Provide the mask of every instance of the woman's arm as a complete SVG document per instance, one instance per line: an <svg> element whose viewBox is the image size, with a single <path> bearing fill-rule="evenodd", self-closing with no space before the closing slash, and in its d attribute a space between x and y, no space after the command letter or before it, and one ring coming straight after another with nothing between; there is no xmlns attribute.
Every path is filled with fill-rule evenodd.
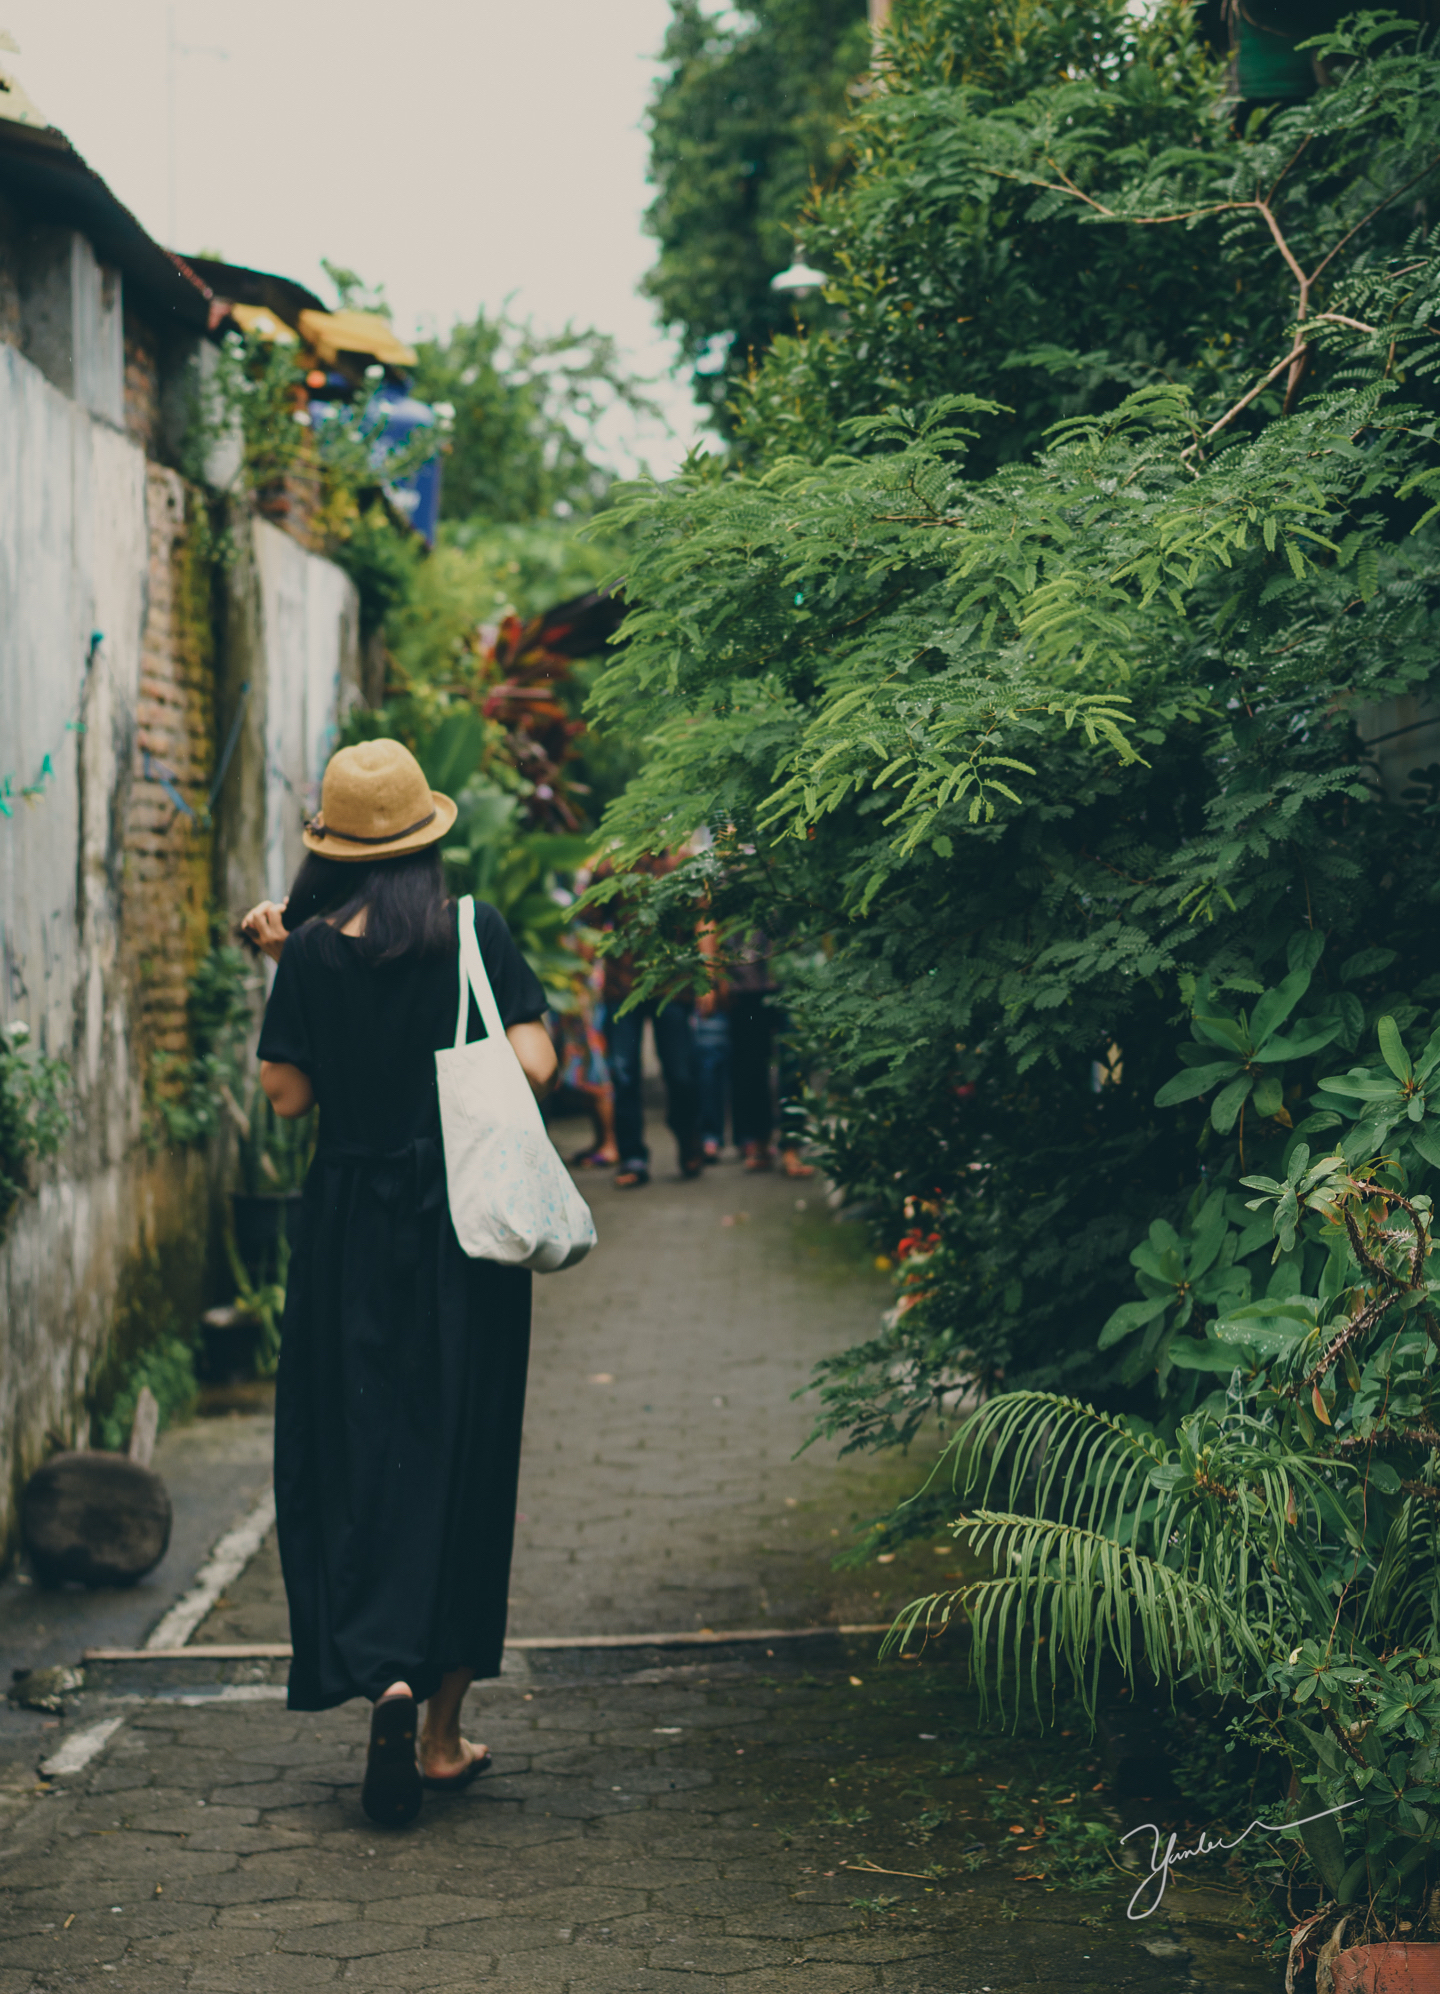
<svg viewBox="0 0 1440 1994"><path fill-rule="evenodd" d="M308 1111L315 1101L314 1089L309 1076L299 1067L287 1063L262 1060L260 1064L260 1079L262 1088L279 1116L286 1119L296 1118Z"/></svg>
<svg viewBox="0 0 1440 1994"><path fill-rule="evenodd" d="M558 1062L553 1042L544 1024L538 1021L527 1021L509 1027L505 1035L516 1054L537 1099L544 1099L553 1088L558 1074Z"/></svg>

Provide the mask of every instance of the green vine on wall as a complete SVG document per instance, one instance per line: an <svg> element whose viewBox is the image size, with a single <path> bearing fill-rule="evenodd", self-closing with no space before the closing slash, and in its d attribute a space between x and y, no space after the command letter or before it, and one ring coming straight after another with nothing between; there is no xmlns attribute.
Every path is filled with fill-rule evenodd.
<svg viewBox="0 0 1440 1994"><path fill-rule="evenodd" d="M29 1027L18 1021L0 1031L0 1224L5 1220L16 1201L28 1187L30 1163L54 1153L70 1122L66 1103L71 1075L67 1062L28 1049Z"/></svg>
<svg viewBox="0 0 1440 1994"><path fill-rule="evenodd" d="M254 1026L254 1000L261 986L241 948L221 941L218 923L209 950L189 982L187 996L187 1018L193 1051L186 1057L161 1049L151 1056L149 1077L151 1142L202 1143L219 1133L227 1118L240 1124L245 1119L237 1098L245 1069L248 1038Z"/></svg>

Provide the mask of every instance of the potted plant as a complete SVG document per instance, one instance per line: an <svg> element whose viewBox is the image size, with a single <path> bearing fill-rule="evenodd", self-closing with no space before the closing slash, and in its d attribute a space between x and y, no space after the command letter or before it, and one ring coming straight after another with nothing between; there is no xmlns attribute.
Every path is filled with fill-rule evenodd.
<svg viewBox="0 0 1440 1994"><path fill-rule="evenodd" d="M1319 938L1283 984L1237 1020L1199 991L1189 1097L1224 1083L1214 1112L1234 1125L1245 1095L1262 1099L1277 1176L1212 1174L1179 1229L1159 1221L1132 1257L1143 1296L1106 1323L1102 1342L1144 1333L1147 1362L1185 1386L1170 1430L1047 1392L1016 1392L991 1400L952 1443L956 1487L980 1501L957 1519L956 1533L991 1560L993 1576L913 1603L889 1639L968 1615L976 1667L1009 1694L1039 1693L1042 1672L1075 1684L1093 1712L1101 1664L1221 1693L1249 1738L1262 1735L1290 1760L1292 1804L1271 1810L1266 1825L1294 1844L1315 1895L1294 1945L1318 1945L1318 1994L1400 1994L1440 1985L1440 1266L1433 1256L1432 1179L1440 1176L1440 1030L1413 1061L1393 1017L1378 1020L1379 1060L1321 1079L1310 1116L1291 1129L1278 1080L1287 1058L1314 1054L1314 1027L1280 1028L1304 997ZM1245 1265L1262 1240L1274 1250L1258 1279ZM1335 1132L1336 1148L1316 1155L1310 1139Z"/></svg>
<svg viewBox="0 0 1440 1994"><path fill-rule="evenodd" d="M278 1117L257 1081L247 1111L232 1100L227 1104L239 1136L240 1188L231 1194L231 1206L234 1250L252 1284L283 1283L298 1220L304 1178L313 1154L316 1132L315 1112L288 1121Z"/></svg>

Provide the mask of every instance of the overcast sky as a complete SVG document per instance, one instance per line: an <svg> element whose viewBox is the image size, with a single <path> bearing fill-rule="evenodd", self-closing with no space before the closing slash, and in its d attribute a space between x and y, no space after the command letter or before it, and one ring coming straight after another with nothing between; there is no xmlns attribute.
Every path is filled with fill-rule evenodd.
<svg viewBox="0 0 1440 1994"><path fill-rule="evenodd" d="M664 375L674 358L635 287L654 253L640 220L649 198L643 118L669 13L668 0L410 0L403 6L311 0L0 0L0 20L22 49L7 61L31 95L158 240L288 275L331 297L319 263L323 255L386 287L402 332L430 330L505 302L547 331L588 323L615 334L641 372ZM656 430L623 439L662 474L678 459L696 426L687 390L672 378L658 389L675 436Z"/></svg>

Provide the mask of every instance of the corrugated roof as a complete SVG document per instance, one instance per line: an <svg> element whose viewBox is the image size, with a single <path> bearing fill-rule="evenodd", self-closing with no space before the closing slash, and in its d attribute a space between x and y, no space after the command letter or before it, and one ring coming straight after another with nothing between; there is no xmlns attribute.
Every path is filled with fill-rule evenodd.
<svg viewBox="0 0 1440 1994"><path fill-rule="evenodd" d="M125 281L127 300L164 323L178 323L200 332L211 330L212 293L207 285L179 258L156 243L58 129L0 117L0 192L27 205L39 218L79 230L90 238L100 261L120 270Z"/></svg>
<svg viewBox="0 0 1440 1994"><path fill-rule="evenodd" d="M321 298L303 285L283 276L198 255L185 258L188 264L219 298L268 311L284 326L296 329L301 313L307 310L325 310Z"/></svg>

